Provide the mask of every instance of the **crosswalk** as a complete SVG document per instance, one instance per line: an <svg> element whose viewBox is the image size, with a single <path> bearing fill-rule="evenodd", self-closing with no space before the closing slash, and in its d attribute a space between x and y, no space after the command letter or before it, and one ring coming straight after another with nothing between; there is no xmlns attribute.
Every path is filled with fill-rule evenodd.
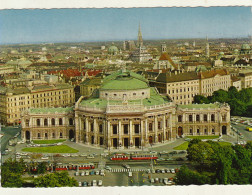
<svg viewBox="0 0 252 195"><path fill-rule="evenodd" d="M144 172L148 170L146 169L123 169L117 168L119 169L112 169L107 172Z"/></svg>

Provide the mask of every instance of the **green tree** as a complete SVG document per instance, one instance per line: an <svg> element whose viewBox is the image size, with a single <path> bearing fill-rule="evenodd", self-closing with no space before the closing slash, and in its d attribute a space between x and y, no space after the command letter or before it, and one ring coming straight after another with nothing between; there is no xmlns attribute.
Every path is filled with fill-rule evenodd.
<svg viewBox="0 0 252 195"><path fill-rule="evenodd" d="M228 102L228 103L230 106L231 111L230 114L234 116L241 116L245 114L246 112L246 108L245 104L240 101L236 99L233 99Z"/></svg>
<svg viewBox="0 0 252 195"><path fill-rule="evenodd" d="M37 173L40 174L44 174L47 170L47 163L46 162L42 162L38 164Z"/></svg>
<svg viewBox="0 0 252 195"><path fill-rule="evenodd" d="M228 101L229 100L228 96L228 92L224 90L221 89L217 91L214 91L212 96L209 97L211 98L209 98L211 102L218 102L223 103Z"/></svg>
<svg viewBox="0 0 252 195"><path fill-rule="evenodd" d="M47 174L39 177L34 180L34 183L36 187L69 187L78 186L78 184L76 180L72 177L69 177L68 172L64 171L63 172L59 172Z"/></svg>
<svg viewBox="0 0 252 195"><path fill-rule="evenodd" d="M232 86L230 87L229 87L228 91L228 95L229 99L239 99L239 93L236 87Z"/></svg>
<svg viewBox="0 0 252 195"><path fill-rule="evenodd" d="M210 103L208 99L204 96L200 95L195 95L194 98L193 102L194 104L198 103L196 104L201 104L205 103L206 104Z"/></svg>
<svg viewBox="0 0 252 195"><path fill-rule="evenodd" d="M252 101L251 87L249 90L249 88L247 89L242 89L239 93L240 101L246 103L248 103Z"/></svg>
<svg viewBox="0 0 252 195"><path fill-rule="evenodd" d="M179 171L179 172L176 173L175 183L178 185L189 185L193 184L198 185L209 184L210 182L210 177L207 176L199 173L196 171L191 170L186 166L182 166Z"/></svg>

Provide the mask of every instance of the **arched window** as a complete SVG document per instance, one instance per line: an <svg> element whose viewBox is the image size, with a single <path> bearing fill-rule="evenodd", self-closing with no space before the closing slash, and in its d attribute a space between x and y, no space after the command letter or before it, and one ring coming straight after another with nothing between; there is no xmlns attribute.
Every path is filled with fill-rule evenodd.
<svg viewBox="0 0 252 195"><path fill-rule="evenodd" d="M40 119L37 119L37 126L40 126Z"/></svg>
<svg viewBox="0 0 252 195"><path fill-rule="evenodd" d="M196 117L196 121L199 122L200 120L200 115L197 114Z"/></svg>
<svg viewBox="0 0 252 195"><path fill-rule="evenodd" d="M51 120L51 125L54 126L55 126L55 119L53 117Z"/></svg>
<svg viewBox="0 0 252 195"><path fill-rule="evenodd" d="M192 115L189 115L189 122L192 122L193 120L193 119Z"/></svg>
<svg viewBox="0 0 252 195"><path fill-rule="evenodd" d="M48 120L46 119L44 119L44 126L48 126Z"/></svg>
<svg viewBox="0 0 252 195"><path fill-rule="evenodd" d="M149 123L149 131L152 131L153 129L153 124L151 123Z"/></svg>
<svg viewBox="0 0 252 195"><path fill-rule="evenodd" d="M204 121L207 122L207 114L204 114Z"/></svg>
<svg viewBox="0 0 252 195"><path fill-rule="evenodd" d="M178 122L182 122L182 115L179 115L178 118Z"/></svg>
<svg viewBox="0 0 252 195"><path fill-rule="evenodd" d="M69 125L73 125L73 119L71 117L69 120Z"/></svg>
<svg viewBox="0 0 252 195"><path fill-rule="evenodd" d="M59 125L63 125L63 122L62 118L59 118Z"/></svg>
<svg viewBox="0 0 252 195"><path fill-rule="evenodd" d="M26 119L26 127L29 127L29 119Z"/></svg>
<svg viewBox="0 0 252 195"><path fill-rule="evenodd" d="M52 138L55 138L55 133L52 133Z"/></svg>
<svg viewBox="0 0 252 195"><path fill-rule="evenodd" d="M62 132L60 132L60 138L64 137L62 136Z"/></svg>
<svg viewBox="0 0 252 195"><path fill-rule="evenodd" d="M226 115L222 115L222 121L226 121Z"/></svg>
<svg viewBox="0 0 252 195"><path fill-rule="evenodd" d="M213 114L211 114L211 121L214 122L215 120L215 115Z"/></svg>

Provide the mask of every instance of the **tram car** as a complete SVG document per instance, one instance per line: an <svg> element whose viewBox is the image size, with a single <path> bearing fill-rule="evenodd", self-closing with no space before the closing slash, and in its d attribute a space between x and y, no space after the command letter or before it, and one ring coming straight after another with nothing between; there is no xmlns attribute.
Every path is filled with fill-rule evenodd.
<svg viewBox="0 0 252 195"><path fill-rule="evenodd" d="M69 170L79 170L77 169L81 170L90 169L94 169L95 167L93 163L84 163L86 164L74 165L56 165L55 169L56 171Z"/></svg>
<svg viewBox="0 0 252 195"><path fill-rule="evenodd" d="M114 156L110 158L110 159L114 161L117 160L129 160L130 158L130 156L126 154L115 154Z"/></svg>
<svg viewBox="0 0 252 195"><path fill-rule="evenodd" d="M131 160L154 160L158 159L157 153L134 153L136 154L131 154Z"/></svg>
<svg viewBox="0 0 252 195"><path fill-rule="evenodd" d="M113 161L122 160L152 160L150 159L154 160L158 159L158 156L156 152L149 153L147 152L140 152L140 153L124 154L115 154L109 159Z"/></svg>

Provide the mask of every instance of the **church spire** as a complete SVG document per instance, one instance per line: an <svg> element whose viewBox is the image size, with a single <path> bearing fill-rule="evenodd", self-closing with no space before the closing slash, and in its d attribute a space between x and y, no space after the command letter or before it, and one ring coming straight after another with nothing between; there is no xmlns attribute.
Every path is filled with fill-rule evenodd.
<svg viewBox="0 0 252 195"><path fill-rule="evenodd" d="M138 47L142 47L143 45L143 41L142 36L140 22L139 24L138 37L137 45Z"/></svg>

